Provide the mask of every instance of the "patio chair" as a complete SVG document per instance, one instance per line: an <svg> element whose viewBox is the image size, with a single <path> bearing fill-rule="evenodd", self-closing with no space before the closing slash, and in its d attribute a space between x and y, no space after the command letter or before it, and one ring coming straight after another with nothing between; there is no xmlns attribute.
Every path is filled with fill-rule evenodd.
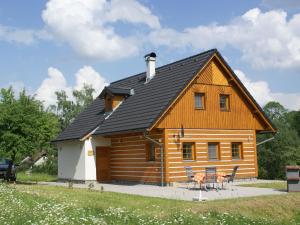
<svg viewBox="0 0 300 225"><path fill-rule="evenodd" d="M206 183L205 187L207 191L207 184L212 184L214 189L214 184L217 183L217 180L216 167L209 167L205 168L205 185Z"/></svg>
<svg viewBox="0 0 300 225"><path fill-rule="evenodd" d="M185 167L187 178L188 178L187 183L187 187L189 190L189 185L190 183L194 183L194 189L197 183L194 178L194 173L191 166L187 166Z"/></svg>
<svg viewBox="0 0 300 225"><path fill-rule="evenodd" d="M235 166L233 169L232 174L230 175L226 175L225 178L227 179L227 183L228 183L232 182L232 184L234 180L236 175L237 170L239 167L240 166Z"/></svg>
<svg viewBox="0 0 300 225"><path fill-rule="evenodd" d="M232 185L234 181L236 174L237 170L239 167L240 166L235 166L233 169L232 174L230 175L226 175L225 178L228 184L231 182L231 190L233 191L234 190Z"/></svg>

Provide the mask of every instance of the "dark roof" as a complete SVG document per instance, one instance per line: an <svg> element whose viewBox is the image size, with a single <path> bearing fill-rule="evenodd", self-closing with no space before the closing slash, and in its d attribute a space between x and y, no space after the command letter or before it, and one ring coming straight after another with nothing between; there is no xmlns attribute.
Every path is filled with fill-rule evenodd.
<svg viewBox="0 0 300 225"><path fill-rule="evenodd" d="M99 127L94 134L109 134L122 132L130 130L143 130L150 127L159 117L194 77L198 72L209 60L217 50L213 49L197 55L160 67L156 68L156 75L151 80L151 81L145 84L146 72L111 83L110 87L125 87L134 89L134 94L128 98L114 111L110 117L101 123Z"/></svg>
<svg viewBox="0 0 300 225"><path fill-rule="evenodd" d="M74 139L80 139L93 130L103 121L105 117L104 110L104 100L97 97L93 102L93 103L80 113L70 125L62 132L59 135L54 141L54 142L58 141Z"/></svg>
<svg viewBox="0 0 300 225"><path fill-rule="evenodd" d="M100 95L100 98L104 98L105 96L105 94L116 95L121 95L128 96L132 94L131 90L132 90L131 88L117 87L109 86L104 88Z"/></svg>

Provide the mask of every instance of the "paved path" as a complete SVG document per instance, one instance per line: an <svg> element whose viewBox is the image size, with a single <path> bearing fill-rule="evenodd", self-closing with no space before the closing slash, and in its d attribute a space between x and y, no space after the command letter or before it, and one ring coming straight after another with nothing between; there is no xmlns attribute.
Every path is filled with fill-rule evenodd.
<svg viewBox="0 0 300 225"><path fill-rule="evenodd" d="M162 187L153 185L135 184L125 184L127 185L119 184L101 184L97 183L94 187L95 190L100 190L103 188L104 191L123 193L130 194L145 196L153 197L157 197L171 199L184 200L191 201L199 196L199 190L188 190L185 186L177 187ZM267 188L242 187L234 185L229 185L223 190L218 191L212 190L207 191L202 191L202 197L208 200L225 199L243 197L247 197L267 195L273 195L286 194L286 192L276 190ZM57 186L63 186L67 187L69 183L55 182L41 182L38 184ZM88 184L73 184L73 188L88 188Z"/></svg>

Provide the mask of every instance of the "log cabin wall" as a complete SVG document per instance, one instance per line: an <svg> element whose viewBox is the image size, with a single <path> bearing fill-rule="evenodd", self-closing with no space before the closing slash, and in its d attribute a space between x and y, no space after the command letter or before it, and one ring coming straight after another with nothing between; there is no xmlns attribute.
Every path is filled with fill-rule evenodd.
<svg viewBox="0 0 300 225"><path fill-rule="evenodd" d="M132 134L125 134L121 135L111 136L111 161L110 165L111 173L111 180L116 181L129 181L146 183L159 183L161 179L160 171L160 151L159 146L155 146L155 161L148 161L147 150L147 144L150 142L144 138L143 133L134 133ZM154 139L163 142L163 133L158 131L157 131L150 134L149 136Z"/></svg>
<svg viewBox="0 0 300 225"><path fill-rule="evenodd" d="M258 173L257 170L256 147L256 132L253 130L231 130L209 129L184 129L184 137L181 137L182 129L167 129L165 133L167 134L166 155L167 157L166 168L167 166L166 177L167 182L171 182L186 181L187 179L185 171L185 166L191 166L194 172L205 172L205 167L216 167L218 172L224 172L227 174L231 174L234 166L239 166L237 173L237 178L246 178L257 177ZM195 160L183 160L183 154L182 149L183 143L193 143L195 147ZM219 143L219 159L210 161L208 158L208 143ZM232 159L231 143L241 143L242 145L241 159Z"/></svg>

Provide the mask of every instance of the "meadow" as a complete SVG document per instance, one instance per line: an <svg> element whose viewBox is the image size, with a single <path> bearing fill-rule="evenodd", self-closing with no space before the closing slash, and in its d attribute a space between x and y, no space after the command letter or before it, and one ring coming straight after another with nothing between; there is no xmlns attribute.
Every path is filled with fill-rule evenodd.
<svg viewBox="0 0 300 225"><path fill-rule="evenodd" d="M192 202L154 198L108 192L110 190L99 191L78 189L30 184L10 184L0 183L0 224L101 224L124 224L128 225L143 224L147 225L158 224L225 224L300 224L300 193L290 193L286 195L268 196L201 202Z"/></svg>

